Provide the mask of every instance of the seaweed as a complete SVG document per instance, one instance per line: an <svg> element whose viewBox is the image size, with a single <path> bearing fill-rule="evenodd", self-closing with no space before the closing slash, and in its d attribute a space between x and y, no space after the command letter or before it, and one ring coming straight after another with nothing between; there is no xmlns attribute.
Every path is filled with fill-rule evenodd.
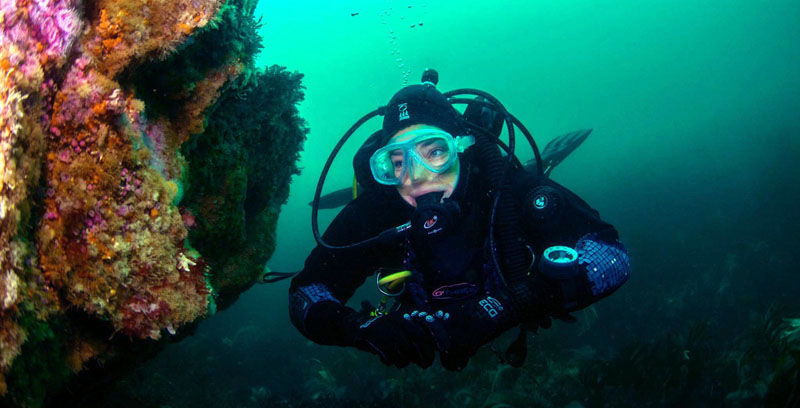
<svg viewBox="0 0 800 408"><path fill-rule="evenodd" d="M214 272L211 281L218 290L223 307L232 301L231 297L249 287L262 272L263 266L275 248L275 231L278 210L288 197L288 187L292 175L300 173L295 163L308 131L295 106L303 99L301 74L290 72L279 66L273 66L253 75L252 79L234 92L225 93L210 117L204 135L187 142L181 150L190 164L186 182L186 193L182 204L198 218L198 226L189 232L189 242L205 256Z"/></svg>

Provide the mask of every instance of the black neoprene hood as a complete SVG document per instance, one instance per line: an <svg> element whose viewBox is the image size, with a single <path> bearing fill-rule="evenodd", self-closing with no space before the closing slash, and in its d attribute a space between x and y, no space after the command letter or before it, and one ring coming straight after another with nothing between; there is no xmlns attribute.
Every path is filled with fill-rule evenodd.
<svg viewBox="0 0 800 408"><path fill-rule="evenodd" d="M421 124L436 126L456 136L462 134L461 118L459 113L450 103L445 96L441 93L431 84L410 85L397 92L391 99L385 108L382 130L383 144L385 145L392 136L402 129L412 125Z"/></svg>

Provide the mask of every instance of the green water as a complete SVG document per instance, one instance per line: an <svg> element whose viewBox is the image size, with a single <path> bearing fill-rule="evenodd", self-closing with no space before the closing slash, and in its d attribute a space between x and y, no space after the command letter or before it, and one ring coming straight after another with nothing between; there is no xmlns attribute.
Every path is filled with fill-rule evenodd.
<svg viewBox="0 0 800 408"><path fill-rule="evenodd" d="M563 132L590 127L596 130L589 140L554 174L554 178L578 193L613 222L625 224L623 215L652 205L635 192L659 189L701 188L704 183L726 183L719 177L737 175L737 183L755 183L752 170L775 152L776 143L797 143L797 133L792 139L787 126L797 129L800 108L800 5L795 1L752 2L710 1L599 2L462 1L359 1L353 2L260 2L257 12L263 13L265 46L260 61L288 66L305 74L306 100L300 109L311 129L302 159L303 174L294 180L290 201L284 208L279 229L279 246L270 264L275 269L301 268L305 253L314 244L308 220L308 204L325 160L336 141L360 116L386 102L404 83L403 73L409 71L408 83L416 83L426 66L440 71L439 89L478 88L494 94L529 127L541 145ZM328 186L345 187L350 181L349 159L357 144L351 143L337 162ZM680 205L680 198L664 194L665 204Z"/></svg>

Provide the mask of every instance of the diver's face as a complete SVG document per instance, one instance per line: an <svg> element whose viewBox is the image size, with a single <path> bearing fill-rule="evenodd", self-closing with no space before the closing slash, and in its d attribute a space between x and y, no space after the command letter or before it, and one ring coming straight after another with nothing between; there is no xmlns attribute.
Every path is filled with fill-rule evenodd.
<svg viewBox="0 0 800 408"><path fill-rule="evenodd" d="M426 168L422 164L411 161L410 167L403 177L402 183L396 188L404 200L414 207L417 207L416 198L431 192L444 192L443 198L450 197L454 190L458 179L459 171L459 162L457 158L455 163L447 170L440 173L436 173L431 171ZM437 127L428 125L419 124L407 127L399 131L392 137L388 143L404 142L414 136L411 132L420 129L431 129L442 130Z"/></svg>

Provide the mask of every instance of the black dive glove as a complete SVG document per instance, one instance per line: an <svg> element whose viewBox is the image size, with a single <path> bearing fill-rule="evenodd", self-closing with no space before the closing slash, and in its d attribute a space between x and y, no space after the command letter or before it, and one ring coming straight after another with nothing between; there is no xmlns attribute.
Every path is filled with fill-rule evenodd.
<svg viewBox="0 0 800 408"><path fill-rule="evenodd" d="M432 335L438 349L443 367L449 370L461 370L466 366L469 359L476 353L478 349L511 328L519 324L519 318L508 295L500 286L487 283L483 291L469 298L439 304L429 303L418 309L403 313L403 319L412 322L424 323Z"/></svg>
<svg viewBox="0 0 800 408"><path fill-rule="evenodd" d="M387 365L394 365L401 368L413 363L423 368L429 367L433 363L435 352L435 347L432 336L428 330L421 322L403 319L401 312L392 312L382 316L371 318L360 323L354 333L353 345L358 348L378 355L383 363Z"/></svg>
<svg viewBox="0 0 800 408"><path fill-rule="evenodd" d="M566 321L576 320L563 308L564 298L557 284L541 277L537 277L523 283L530 296L525 304L517 304L512 301L509 289L494 279L487 280L484 290L470 298L438 304L434 302L426 303L419 308L403 314L403 318L408 321L424 323L433 337L443 365L446 369L459 371L467 365L469 359L482 347L506 331L522 323L526 325L526 330L534 330L539 327L546 329L551 326L551 317Z"/></svg>
<svg viewBox="0 0 800 408"><path fill-rule="evenodd" d="M308 338L320 344L326 344L355 347L378 355L383 363L400 367L413 363L425 368L433 363L435 349L434 342L428 329L419 323L405 320L400 312L393 312L380 317L370 318L368 314L356 311L341 304L323 284L315 283L300 287L290 293L290 317L294 325Z"/></svg>

